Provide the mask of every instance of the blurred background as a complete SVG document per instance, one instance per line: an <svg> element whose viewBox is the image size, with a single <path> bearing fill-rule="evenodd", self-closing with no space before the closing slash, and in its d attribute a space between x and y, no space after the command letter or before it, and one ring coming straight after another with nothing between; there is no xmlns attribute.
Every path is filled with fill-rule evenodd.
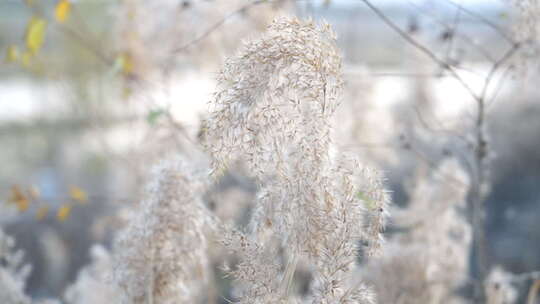
<svg viewBox="0 0 540 304"><path fill-rule="evenodd" d="M140 200L149 168L167 155L180 154L196 159L200 149L201 126L222 63L239 49L243 40L259 36L276 16L294 15L320 22L326 20L338 35L338 46L342 53L346 90L334 126L335 146L361 156L366 163L383 171L396 208L388 229L388 250L366 278L380 290L388 290L388 283L401 290L379 298L381 303L451 303L448 293L465 300L472 292L467 280L479 272L471 240L471 189L478 180L479 172L486 178L477 185L486 215L481 224L485 232L484 259L490 274L496 269L511 292L506 303L536 303L531 294L540 269L540 119L538 80L538 21L540 10L536 1L486 0L347 0L308 1L174 0L145 1L141 0L0 0L0 51L4 54L0 66L0 227L15 239L16 247L25 250L25 262L33 265L25 289L34 298L60 297L90 259L90 247L100 243L107 249L125 221L125 211ZM240 172L230 172L213 192L207 202L220 216L242 220L257 188ZM419 260L415 250L441 243L443 238L452 244ZM445 297L424 290L431 284L446 286ZM416 278L418 284L390 281L400 272L401 279ZM485 135L485 141L478 142L478 131ZM441 279L441 273L456 275ZM478 150L486 153L478 159Z"/></svg>

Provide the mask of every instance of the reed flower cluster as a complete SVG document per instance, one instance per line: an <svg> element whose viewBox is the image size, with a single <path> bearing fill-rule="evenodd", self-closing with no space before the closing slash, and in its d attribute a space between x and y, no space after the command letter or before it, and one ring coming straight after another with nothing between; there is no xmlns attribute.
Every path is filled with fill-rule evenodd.
<svg viewBox="0 0 540 304"><path fill-rule="evenodd" d="M376 303L373 290L358 280L358 263L360 254L367 257L376 253L381 246L389 199L378 172L364 166L356 157L337 150L332 143L330 133L334 113L339 104L344 83L341 74L341 58L336 47L336 37L327 24L319 26L310 21L302 21L292 18L281 18L274 21L262 38L245 42L239 53L227 61L218 80L218 89L213 98L204 136L204 145L211 158L210 164L175 158L163 161L153 169L143 200L132 209L132 215L116 238L110 252L102 247L93 247L92 263L81 271L75 283L68 288L64 296L66 303L78 304L103 302L133 304L146 303L199 303L207 300L205 293L211 286L216 246L210 241L216 239L233 254L232 267L224 269L234 278L233 295L238 303L312 303L317 304ZM243 161L250 177L258 186L248 226L243 227L222 221L212 213L205 199L212 183L233 161ZM7 286L8 294L0 290L0 303L30 303L30 299L24 295L24 286L28 272L21 264L20 256L12 251L12 241L0 233L0 287ZM310 274L308 291L302 294L292 289L299 264Z"/></svg>
<svg viewBox="0 0 540 304"><path fill-rule="evenodd" d="M205 184L198 178L201 174L181 160L172 160L163 162L155 168L147 192L147 197L124 232L120 235L116 243L114 262L115 267L114 278L124 296L123 303L189 303L198 297L199 289L207 278L208 260L206 234L213 225L211 218L202 202L200 193L204 190Z"/></svg>
<svg viewBox="0 0 540 304"><path fill-rule="evenodd" d="M328 25L317 26L311 21L303 22L296 19L282 18L276 20L261 39L246 42L238 55L228 60L219 78L219 88L211 104L212 108L206 127L206 146L212 157L212 173L218 175L231 161L242 159L260 188L248 231L244 234L236 231L226 244L233 251L240 252L244 259L233 273L248 286L241 295L241 303L276 303L277 299L284 301L290 297L289 287L298 259L307 259L313 267L314 279L311 288L311 303L372 303L374 299L369 289L360 284L351 284L351 274L360 251L358 245L362 240L369 245L364 250L370 254L380 246L388 196L382 187L380 177L362 166L354 157L347 157L332 149L330 134L332 117L338 105L343 86L341 74L341 58L335 45L335 36ZM266 260L269 268L259 271L251 263ZM277 247L285 251L284 258L272 257L277 251Z"/></svg>
<svg viewBox="0 0 540 304"><path fill-rule="evenodd" d="M31 303L30 298L25 295L24 291L26 284L26 280L30 273L31 269L30 265L25 264L23 259L24 255L23 251L15 249L15 240L0 229L0 303L19 303L23 304L27 303Z"/></svg>

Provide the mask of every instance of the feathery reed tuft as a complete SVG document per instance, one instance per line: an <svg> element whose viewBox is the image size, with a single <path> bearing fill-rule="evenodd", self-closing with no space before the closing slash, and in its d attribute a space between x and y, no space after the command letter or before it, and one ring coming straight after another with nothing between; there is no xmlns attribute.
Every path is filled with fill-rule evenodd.
<svg viewBox="0 0 540 304"><path fill-rule="evenodd" d="M0 303L18 303L22 304L31 303L30 298L25 295L24 290L26 285L26 281L31 271L31 265L25 265L23 260L24 256L24 252L20 250L15 250L15 242L13 238L6 234L0 229Z"/></svg>
<svg viewBox="0 0 540 304"><path fill-rule="evenodd" d="M144 200L138 213L117 241L115 251L115 279L119 287L124 291L124 303L192 303L198 295L199 289L207 278L208 265L206 231L213 226L213 221L200 197L206 185L198 178L201 174L179 160L163 162L155 168L148 190L148 198Z"/></svg>
<svg viewBox="0 0 540 304"><path fill-rule="evenodd" d="M212 168L216 175L231 161L240 158L246 161L249 170L261 188L251 221L249 235L239 236L247 245L230 249L243 252L244 263L232 273L249 287L240 297L242 303L255 303L252 297L258 295L256 303L277 303L290 297L289 289L298 259L308 259L314 268L315 278L312 284L312 303L374 303L374 297L367 287L360 284L352 285L350 276L356 263L360 240L366 240L369 245L368 252L373 253L380 245L382 229L389 199L378 176L365 169L352 157L336 157L332 155L330 133L332 115L339 103L343 85L341 74L341 58L335 45L335 35L326 24L318 27L311 21L304 22L296 19L283 18L275 20L261 39L245 43L240 53L227 61L219 79L219 88L211 104L211 113L206 125L206 147L213 157ZM282 275L270 275L274 269L258 272L246 266L249 260L260 260L275 244L277 239L286 253ZM262 288L253 281L266 282ZM280 265L277 258L270 264Z"/></svg>

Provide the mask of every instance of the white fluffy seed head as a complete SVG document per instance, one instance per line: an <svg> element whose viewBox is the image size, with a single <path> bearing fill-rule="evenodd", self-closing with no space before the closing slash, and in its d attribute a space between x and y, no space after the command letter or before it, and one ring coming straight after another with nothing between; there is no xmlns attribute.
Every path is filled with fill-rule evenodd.
<svg viewBox="0 0 540 304"><path fill-rule="evenodd" d="M276 299L288 298L287 290L296 262L301 258L309 260L313 266L315 279L312 288L312 303L373 303L372 293L362 285L350 285L350 276L356 262L360 239L368 240L369 254L379 247L388 199L379 176L364 168L352 157L333 158L330 153L330 120L339 102L343 84L341 73L341 59L335 45L335 36L327 25L317 26L310 21L302 22L296 19L281 18L276 20L261 39L245 43L240 53L228 61L220 76L218 89L211 103L211 113L206 125L206 145L213 158L213 173L219 172L228 162L239 158L246 161L249 171L260 185L260 190L251 221L249 235L242 235L239 239L250 240L250 246L240 246L244 260L233 274L248 286L240 297L259 303L276 303ZM266 258L277 240L285 250L286 263L282 275L272 274L272 269L279 269L279 261ZM247 261L265 261L274 267L262 270Z"/></svg>
<svg viewBox="0 0 540 304"><path fill-rule="evenodd" d="M213 221L201 199L204 187L197 177L199 173L180 160L164 161L154 169L147 191L148 197L143 201L139 211L119 237L115 245L115 265L114 278L119 287L124 291L124 303L146 303L151 299L156 303L192 303L207 277L208 262L206 237L208 229L213 227Z"/></svg>
<svg viewBox="0 0 540 304"><path fill-rule="evenodd" d="M238 55L228 60L218 79L219 85L211 104L211 113L206 125L207 148L214 158L213 169L217 172L232 159L243 157L256 177L262 178L269 172L279 172L279 167L287 163L287 158L306 154L307 150L314 154L323 154L328 144L329 119L338 104L343 82L340 74L341 66L341 59L335 46L335 37L328 26L317 26L310 22L301 22L296 19L281 18L274 21L262 38L254 41L246 42Z"/></svg>

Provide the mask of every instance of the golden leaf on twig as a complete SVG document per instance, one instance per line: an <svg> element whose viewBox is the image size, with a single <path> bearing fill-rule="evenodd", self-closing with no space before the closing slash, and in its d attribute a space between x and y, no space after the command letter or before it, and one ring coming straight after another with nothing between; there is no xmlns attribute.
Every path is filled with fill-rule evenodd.
<svg viewBox="0 0 540 304"><path fill-rule="evenodd" d="M64 23L66 21L70 14L71 8L71 2L68 0L59 0L56 5L55 10L55 17L56 21L60 23Z"/></svg>
<svg viewBox="0 0 540 304"><path fill-rule="evenodd" d="M70 197L74 200L78 202L83 203L87 202L88 198L87 194L84 190L80 188L75 186L71 186L69 192Z"/></svg>
<svg viewBox="0 0 540 304"><path fill-rule="evenodd" d="M19 53L18 49L16 45L9 45L7 49L5 58L5 62L9 63L12 62L16 62L19 57Z"/></svg>
<svg viewBox="0 0 540 304"><path fill-rule="evenodd" d="M43 220L46 216L48 213L49 207L46 205L39 208L36 213L36 219L39 220Z"/></svg>
<svg viewBox="0 0 540 304"><path fill-rule="evenodd" d="M25 36L26 45L31 54L36 54L40 49L44 43L46 26L46 22L44 19L37 17L33 17L28 24Z"/></svg>
<svg viewBox="0 0 540 304"><path fill-rule="evenodd" d="M60 207L57 212L57 219L61 222L65 221L69 216L71 211L72 206L70 205L64 205Z"/></svg>
<svg viewBox="0 0 540 304"><path fill-rule="evenodd" d="M8 201L16 205L18 210L21 212L23 212L27 210L29 206L29 199L25 196L23 192L20 188L20 187L16 185L11 188L11 195Z"/></svg>

